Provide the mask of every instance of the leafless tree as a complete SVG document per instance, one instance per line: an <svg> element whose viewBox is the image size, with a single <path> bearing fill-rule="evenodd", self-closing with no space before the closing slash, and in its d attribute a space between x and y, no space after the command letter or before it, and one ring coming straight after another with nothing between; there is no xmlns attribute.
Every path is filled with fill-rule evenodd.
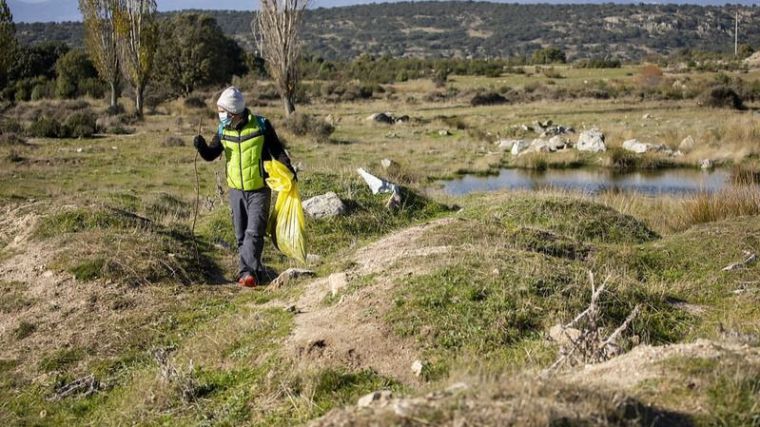
<svg viewBox="0 0 760 427"><path fill-rule="evenodd" d="M119 87L121 76L119 65L118 42L116 19L118 12L120 0L79 0L79 7L84 18L85 36L85 43L89 54L101 78L110 84L111 92L110 106L116 106L120 92Z"/></svg>
<svg viewBox="0 0 760 427"><path fill-rule="evenodd" d="M116 20L119 45L120 61L126 77L134 89L135 95L136 112L138 116L142 116L144 104L144 92L152 73L158 41L158 27L156 21L156 11L157 7L156 0L119 0L119 7Z"/></svg>
<svg viewBox="0 0 760 427"><path fill-rule="evenodd" d="M269 72L274 80L283 103L287 116L295 112L295 94L299 78L298 63L301 51L300 27L305 9L310 5L310 0L260 0L260 8L252 23L254 36L261 56L265 61Z"/></svg>

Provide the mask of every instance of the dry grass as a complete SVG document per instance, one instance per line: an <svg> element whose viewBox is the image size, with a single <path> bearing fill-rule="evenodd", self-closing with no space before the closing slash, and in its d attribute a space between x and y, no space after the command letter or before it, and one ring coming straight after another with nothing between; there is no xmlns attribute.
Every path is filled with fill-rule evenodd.
<svg viewBox="0 0 760 427"><path fill-rule="evenodd" d="M760 215L760 188L754 185L731 187L719 193L711 194L703 193L695 196L684 203L683 221L685 225L698 224L717 221L730 218L753 215Z"/></svg>

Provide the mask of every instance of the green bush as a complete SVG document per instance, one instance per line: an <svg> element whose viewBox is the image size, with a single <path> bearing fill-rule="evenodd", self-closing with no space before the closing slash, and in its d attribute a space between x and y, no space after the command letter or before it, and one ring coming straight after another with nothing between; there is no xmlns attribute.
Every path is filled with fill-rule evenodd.
<svg viewBox="0 0 760 427"><path fill-rule="evenodd" d="M88 110L72 113L66 120L63 129L65 137L77 138L90 137L96 133L96 119L93 112Z"/></svg>
<svg viewBox="0 0 760 427"><path fill-rule="evenodd" d="M296 113L289 116L286 120L286 127L296 135L301 136L308 135L321 140L328 139L335 129L335 127L324 121L306 114Z"/></svg>
<svg viewBox="0 0 760 427"><path fill-rule="evenodd" d="M718 86L707 90L703 95L703 105L713 108L731 108L740 110L745 108L742 98L731 88L724 86Z"/></svg>
<svg viewBox="0 0 760 427"><path fill-rule="evenodd" d="M46 117L38 117L27 129L26 134L31 137L46 138L61 138L64 134L62 125L57 119Z"/></svg>

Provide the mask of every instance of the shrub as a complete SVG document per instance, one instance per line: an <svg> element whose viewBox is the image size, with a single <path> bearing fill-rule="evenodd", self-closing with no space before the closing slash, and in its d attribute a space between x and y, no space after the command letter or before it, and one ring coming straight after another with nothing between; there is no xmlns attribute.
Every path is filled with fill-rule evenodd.
<svg viewBox="0 0 760 427"><path fill-rule="evenodd" d="M46 117L39 117L27 128L27 133L30 137L51 138L60 138L63 134L63 127L57 119Z"/></svg>
<svg viewBox="0 0 760 427"><path fill-rule="evenodd" d="M167 136L162 143L162 146L167 147L182 147L186 145L184 141L180 138L176 136Z"/></svg>
<svg viewBox="0 0 760 427"><path fill-rule="evenodd" d="M644 86L653 87L658 86L661 81L663 77L663 73L662 69L658 66L653 64L649 64L642 67L639 71L638 82Z"/></svg>
<svg viewBox="0 0 760 427"><path fill-rule="evenodd" d="M725 86L718 86L707 90L703 95L702 105L713 108L731 108L740 110L745 108L742 98L732 89Z"/></svg>
<svg viewBox="0 0 760 427"><path fill-rule="evenodd" d="M200 109L206 108L206 103L202 97L198 96L190 96L185 99L184 102L185 107L189 108Z"/></svg>
<svg viewBox="0 0 760 427"><path fill-rule="evenodd" d="M72 114L66 119L63 130L65 136L75 138L91 137L92 135L96 133L96 119L92 111L88 110L80 112L76 112Z"/></svg>
<svg viewBox="0 0 760 427"><path fill-rule="evenodd" d="M504 104L508 102L507 98L497 93L493 92L489 92L475 95L471 100L470 103L473 106L491 105L495 105Z"/></svg>
<svg viewBox="0 0 760 427"><path fill-rule="evenodd" d="M110 107L106 108L105 113L110 116L114 116L122 114L126 113L125 112L123 105L117 103L116 105L108 106Z"/></svg>
<svg viewBox="0 0 760 427"><path fill-rule="evenodd" d="M335 130L334 126L324 121L309 115L300 113L296 113L289 116L286 120L285 125L293 134L300 136L308 135L320 139L327 139Z"/></svg>

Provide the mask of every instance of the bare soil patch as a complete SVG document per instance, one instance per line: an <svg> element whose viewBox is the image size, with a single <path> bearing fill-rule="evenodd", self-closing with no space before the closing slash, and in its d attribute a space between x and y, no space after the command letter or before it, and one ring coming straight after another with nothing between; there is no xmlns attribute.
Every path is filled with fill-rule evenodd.
<svg viewBox="0 0 760 427"><path fill-rule="evenodd" d="M337 365L360 369L373 369L378 373L405 383L413 383L417 381L410 367L418 355L413 341L399 338L390 330L384 317L391 303L389 295L400 279L416 272L413 262L404 262L404 268L397 268L400 262L448 253L450 248L443 246L425 246L423 237L429 230L445 226L454 220L448 218L405 229L388 236L357 251L354 260L356 267L347 272L348 287L363 285L353 292L343 293L337 303L327 304L324 299L331 294L331 278L321 278L310 283L302 297L295 303L299 313L296 318L294 331L287 341L286 348L304 367Z"/></svg>

